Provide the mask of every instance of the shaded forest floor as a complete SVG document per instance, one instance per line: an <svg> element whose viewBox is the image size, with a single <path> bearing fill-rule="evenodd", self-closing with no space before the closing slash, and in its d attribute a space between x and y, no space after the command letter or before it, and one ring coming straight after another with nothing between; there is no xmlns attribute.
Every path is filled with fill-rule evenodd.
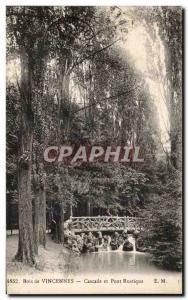
<svg viewBox="0 0 188 300"><path fill-rule="evenodd" d="M12 273L23 274L44 273L48 272L55 273L60 273L64 272L71 267L71 258L72 254L65 248L60 244L55 243L52 239L50 235L47 235L47 245L45 249L41 246L39 246L39 253L36 259L37 263L35 267L31 267L27 265L20 262L14 261L14 257L17 251L18 243L18 235L13 235L11 236L7 236L6 259L7 273L10 274Z"/></svg>

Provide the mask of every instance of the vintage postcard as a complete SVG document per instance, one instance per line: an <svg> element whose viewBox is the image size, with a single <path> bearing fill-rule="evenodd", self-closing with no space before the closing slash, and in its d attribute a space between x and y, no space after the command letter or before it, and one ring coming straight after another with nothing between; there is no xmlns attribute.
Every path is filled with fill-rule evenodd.
<svg viewBox="0 0 188 300"><path fill-rule="evenodd" d="M139 294L183 295L183 249L182 152L183 136L182 132L183 82L183 9L178 6L128 6L6 6L6 147L7 158L6 169L7 182L6 213L6 284L7 294Z"/></svg>

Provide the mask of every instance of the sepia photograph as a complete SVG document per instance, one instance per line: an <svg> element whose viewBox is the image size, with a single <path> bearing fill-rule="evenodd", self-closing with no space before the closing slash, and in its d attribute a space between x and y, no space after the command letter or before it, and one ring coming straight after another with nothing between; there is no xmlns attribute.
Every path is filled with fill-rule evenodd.
<svg viewBox="0 0 188 300"><path fill-rule="evenodd" d="M6 6L6 293L12 295L22 294L101 295L183 295L183 290L183 178L183 122L184 10L179 6L17 6Z"/></svg>

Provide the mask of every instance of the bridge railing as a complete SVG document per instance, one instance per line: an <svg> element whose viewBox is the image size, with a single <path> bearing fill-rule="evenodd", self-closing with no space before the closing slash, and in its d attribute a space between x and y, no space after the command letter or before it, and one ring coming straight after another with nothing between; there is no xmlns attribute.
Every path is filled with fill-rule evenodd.
<svg viewBox="0 0 188 300"><path fill-rule="evenodd" d="M75 232L90 231L115 231L129 229L141 229L142 225L142 218L125 216L126 217L112 216L97 216L95 217L71 217L69 221L69 225L71 230Z"/></svg>

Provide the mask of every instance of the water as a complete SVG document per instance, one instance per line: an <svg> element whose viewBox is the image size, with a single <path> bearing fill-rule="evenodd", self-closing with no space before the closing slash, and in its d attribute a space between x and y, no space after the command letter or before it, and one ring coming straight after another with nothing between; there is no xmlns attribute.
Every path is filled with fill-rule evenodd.
<svg viewBox="0 0 188 300"><path fill-rule="evenodd" d="M160 272L160 271L151 261L151 256L148 254L136 252L125 252L120 250L104 252L106 251L90 253L83 254L75 258L71 259L71 268L69 264L69 272L76 275L77 274L110 274L117 273L121 274L130 273L137 273L144 274Z"/></svg>
<svg viewBox="0 0 188 300"><path fill-rule="evenodd" d="M129 241L133 246L133 251L123 251L123 245L120 245L117 250L112 251L109 245L110 243L110 238L106 252L104 249L100 249L99 252L86 253L75 257L71 257L70 261L67 265L67 272L76 275L89 275L112 274L130 274L147 274L147 275L156 273L161 274L162 270L152 263L151 254L138 252L136 250L135 239L132 234L128 236ZM170 273L174 275L174 272L168 272L170 276Z"/></svg>

